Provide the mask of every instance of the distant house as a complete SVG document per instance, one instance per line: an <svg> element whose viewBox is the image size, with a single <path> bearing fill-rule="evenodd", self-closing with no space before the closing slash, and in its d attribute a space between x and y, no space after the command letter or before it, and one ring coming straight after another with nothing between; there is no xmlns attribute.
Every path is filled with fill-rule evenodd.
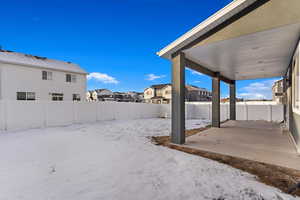
<svg viewBox="0 0 300 200"><path fill-rule="evenodd" d="M126 93L131 96L132 102L143 102L144 100L144 94L140 92L139 92L130 91Z"/></svg>
<svg viewBox="0 0 300 200"><path fill-rule="evenodd" d="M114 93L111 91L107 89L96 89L95 91L97 94L97 99L100 101L114 101Z"/></svg>
<svg viewBox="0 0 300 200"><path fill-rule="evenodd" d="M74 63L66 62L25 54L8 51L4 50L0 50L0 99L11 100L39 100L62 101L79 101L85 98L86 94L86 78L87 72Z"/></svg>
<svg viewBox="0 0 300 200"><path fill-rule="evenodd" d="M107 89L97 89L93 91L89 91L86 93L86 97L87 101L107 101L126 102L143 102L143 93L136 92L130 91L132 92L113 92Z"/></svg>
<svg viewBox="0 0 300 200"><path fill-rule="evenodd" d="M172 94L172 85L170 84L160 84L158 85L153 85L148 88L147 87L144 91L144 101L147 103L164 104L168 104L171 102ZM211 101L211 92L203 88L198 88L200 87L190 85L186 85L186 101Z"/></svg>
<svg viewBox="0 0 300 200"><path fill-rule="evenodd" d="M141 93L130 91L132 92L114 92L114 97L115 101L120 102L143 102L143 98L141 94Z"/></svg>
<svg viewBox="0 0 300 200"><path fill-rule="evenodd" d="M196 86L190 85L186 85L186 101L192 102L203 101L211 101L212 97L212 93L206 89L204 88L200 88Z"/></svg>
<svg viewBox="0 0 300 200"><path fill-rule="evenodd" d="M227 98L223 98L221 99L221 103L227 103L231 100L230 99L228 96ZM235 98L236 100L236 102L241 102L246 101L242 98Z"/></svg>
<svg viewBox="0 0 300 200"><path fill-rule="evenodd" d="M283 92L284 94L283 85L283 79L282 79L280 80L279 80L275 82L274 83L272 87L272 97L273 101L277 101L275 102L282 104L283 102Z"/></svg>
<svg viewBox="0 0 300 200"><path fill-rule="evenodd" d="M114 92L114 101L121 102L131 102L132 100L131 96L128 94L124 92Z"/></svg>
<svg viewBox="0 0 300 200"><path fill-rule="evenodd" d="M161 84L157 85L153 85L148 88L147 87L144 91L144 101L147 103L162 104L166 104L170 103L172 90L171 84Z"/></svg>
<svg viewBox="0 0 300 200"><path fill-rule="evenodd" d="M96 91L88 91L86 94L86 100L89 101L98 101L98 96Z"/></svg>

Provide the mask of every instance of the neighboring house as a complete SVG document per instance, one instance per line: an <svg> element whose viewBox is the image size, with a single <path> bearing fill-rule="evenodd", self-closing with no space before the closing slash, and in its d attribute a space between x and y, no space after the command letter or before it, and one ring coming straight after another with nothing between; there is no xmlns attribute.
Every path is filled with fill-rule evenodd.
<svg viewBox="0 0 300 200"><path fill-rule="evenodd" d="M91 98L91 94L89 90L87 93L86 91L86 99L87 101L91 101L92 99Z"/></svg>
<svg viewBox="0 0 300 200"><path fill-rule="evenodd" d="M114 100L118 102L132 102L133 100L131 96L132 95L127 94L129 93L121 92L114 92Z"/></svg>
<svg viewBox="0 0 300 200"><path fill-rule="evenodd" d="M143 94L143 93L133 91L130 91L126 93L131 96L132 102L143 102L144 99Z"/></svg>
<svg viewBox="0 0 300 200"><path fill-rule="evenodd" d="M226 103L230 102L230 98L228 96L227 98L223 98L221 99L221 103ZM236 102L241 102L246 101L242 98L235 98L236 100ZM261 100L258 101L261 102ZM256 101L256 100L255 99L255 101Z"/></svg>
<svg viewBox="0 0 300 200"><path fill-rule="evenodd" d="M32 100L67 101L79 101L85 98L86 94L86 78L87 72L85 71L77 65L69 62L65 62L31 55L13 52L4 50L0 50L0 100Z"/></svg>
<svg viewBox="0 0 300 200"><path fill-rule="evenodd" d="M126 102L143 102L143 93L133 92L113 92L107 89L97 89L93 91L88 91L86 95L87 99L87 101L107 101Z"/></svg>
<svg viewBox="0 0 300 200"><path fill-rule="evenodd" d="M171 97L172 91L171 84L160 84L158 85L153 85L148 88L147 87L144 91L144 100L146 103L163 104L167 104L171 102Z"/></svg>
<svg viewBox="0 0 300 200"><path fill-rule="evenodd" d="M274 101L281 104L283 103L283 79L282 79L280 80L279 80L275 82L274 83L272 87L272 97L273 101Z"/></svg>
<svg viewBox="0 0 300 200"><path fill-rule="evenodd" d="M147 88L144 90L144 99L145 103L151 103L151 97L152 99L155 95L155 89L151 87Z"/></svg>
<svg viewBox="0 0 300 200"><path fill-rule="evenodd" d="M88 91L86 94L86 100L89 101L98 101L98 96L96 91Z"/></svg>
<svg viewBox="0 0 300 200"><path fill-rule="evenodd" d="M147 103L164 104L168 104L171 102L172 94L172 88L171 84L161 84L157 85L153 85L145 90L144 93L144 101ZM203 88L198 88L200 87L190 85L186 85L186 101L192 102L193 101L211 101L211 92Z"/></svg>
<svg viewBox="0 0 300 200"><path fill-rule="evenodd" d="M97 99L100 101L114 101L114 93L111 91L107 89L96 89L95 91L97 94Z"/></svg>
<svg viewBox="0 0 300 200"><path fill-rule="evenodd" d="M186 101L192 102L199 101L211 101L212 97L212 93L206 89L204 88L200 88L196 86L188 85L186 87Z"/></svg>
<svg viewBox="0 0 300 200"><path fill-rule="evenodd" d="M143 96L142 98L141 93L136 92L132 92L132 91L130 92L114 92L114 97L115 101L120 102L143 102Z"/></svg>

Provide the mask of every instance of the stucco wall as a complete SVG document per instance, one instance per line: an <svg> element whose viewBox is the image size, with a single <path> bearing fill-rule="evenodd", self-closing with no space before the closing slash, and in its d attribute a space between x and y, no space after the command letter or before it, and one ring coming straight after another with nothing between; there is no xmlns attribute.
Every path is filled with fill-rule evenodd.
<svg viewBox="0 0 300 200"><path fill-rule="evenodd" d="M66 82L66 72L51 70L46 70L52 72L52 80L42 80L42 73L43 69L31 67L17 65L7 64L0 64L1 72L1 89L2 99L12 100L16 100L16 92L36 92L36 100L51 100L51 96L49 93L64 93L64 100L72 100L72 94L80 94L81 99L85 99L86 91L86 76L82 74L70 73L72 74L76 74L76 83L72 83Z"/></svg>

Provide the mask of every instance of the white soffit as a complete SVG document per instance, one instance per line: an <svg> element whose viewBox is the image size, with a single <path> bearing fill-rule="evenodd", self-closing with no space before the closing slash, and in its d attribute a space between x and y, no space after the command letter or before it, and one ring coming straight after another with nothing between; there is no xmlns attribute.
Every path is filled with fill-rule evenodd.
<svg viewBox="0 0 300 200"><path fill-rule="evenodd" d="M195 27L180 37L157 53L158 56L166 58L170 58L172 53L176 52L179 49L190 43L206 33L219 25L241 11L257 1L258 0L237 0L233 1L225 7L210 17L206 20Z"/></svg>
<svg viewBox="0 0 300 200"><path fill-rule="evenodd" d="M189 49L184 51L187 58L214 72L219 72L226 77L233 80L240 80L283 76L287 69L296 45L298 42L300 34L300 24L293 24L265 31L255 33L228 40L220 41Z"/></svg>

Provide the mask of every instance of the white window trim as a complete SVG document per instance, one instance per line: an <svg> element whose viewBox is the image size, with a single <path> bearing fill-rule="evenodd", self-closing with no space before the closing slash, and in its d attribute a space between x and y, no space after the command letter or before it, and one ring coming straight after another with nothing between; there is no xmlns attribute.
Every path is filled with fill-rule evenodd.
<svg viewBox="0 0 300 200"><path fill-rule="evenodd" d="M43 70L42 73L42 80L53 80L53 73L54 72L50 71ZM46 79L43 79L43 73L46 72Z"/></svg>
<svg viewBox="0 0 300 200"><path fill-rule="evenodd" d="M76 83L77 82L77 78L76 74L68 74L70 73L66 74L66 82L69 83ZM67 76L70 76L70 81L67 81Z"/></svg>
<svg viewBox="0 0 300 200"><path fill-rule="evenodd" d="M16 100L19 101L35 101L36 99L36 93L34 92L23 92L19 91L15 94L17 94L17 96ZM18 93L25 93L25 99L18 99ZM31 98L27 97L29 96L33 97Z"/></svg>

